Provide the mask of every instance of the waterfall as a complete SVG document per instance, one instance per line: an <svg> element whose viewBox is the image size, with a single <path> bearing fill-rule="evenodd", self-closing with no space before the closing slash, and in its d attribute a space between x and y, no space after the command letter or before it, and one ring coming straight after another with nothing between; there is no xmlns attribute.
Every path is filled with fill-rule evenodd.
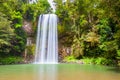
<svg viewBox="0 0 120 80"><path fill-rule="evenodd" d="M58 61L58 46L57 31L57 16L54 14L42 14L44 15L40 15L38 23L38 29L37 33L36 48L35 63L40 63L42 64L47 63L54 64L52 63L57 63Z"/></svg>
<svg viewBox="0 0 120 80"><path fill-rule="evenodd" d="M58 44L57 29L57 15L53 14L44 14L39 16L38 26L37 33L36 46L35 55L35 59L34 63L37 64L53 64L58 63ZM48 0L49 3L52 9L53 13L55 12L55 7L56 9L55 5L54 0ZM29 0L30 5L31 4L37 2L37 0Z"/></svg>

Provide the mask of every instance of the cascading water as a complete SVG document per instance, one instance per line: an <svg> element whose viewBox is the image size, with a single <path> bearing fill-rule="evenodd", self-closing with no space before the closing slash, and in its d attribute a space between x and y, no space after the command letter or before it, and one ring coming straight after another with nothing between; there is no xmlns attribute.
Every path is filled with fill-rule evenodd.
<svg viewBox="0 0 120 80"><path fill-rule="evenodd" d="M35 62L35 63L46 64L46 63L49 64L53 64L58 63L58 41L57 37L58 39L57 34L57 15L53 14L42 14L44 15L40 15L38 23L38 29L37 34L36 47ZM55 11L55 9L53 0L48 0L49 4L50 2L51 7L53 10L54 13Z"/></svg>
<svg viewBox="0 0 120 80"><path fill-rule="evenodd" d="M36 44L36 52L35 59L35 63L57 63L58 61L58 47L57 32L57 16L54 14L43 14L45 15L40 15L38 25L37 39Z"/></svg>

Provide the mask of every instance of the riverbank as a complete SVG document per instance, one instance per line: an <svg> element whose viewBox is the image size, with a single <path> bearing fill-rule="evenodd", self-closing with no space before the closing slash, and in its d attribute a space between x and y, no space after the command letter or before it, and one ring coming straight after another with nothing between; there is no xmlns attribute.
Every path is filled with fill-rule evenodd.
<svg viewBox="0 0 120 80"><path fill-rule="evenodd" d="M99 65L112 66L120 66L120 61L109 59L104 58L100 57L98 58L88 58L78 59L80 60L76 59L68 58L63 60L62 62L65 63L71 63L82 64L86 64Z"/></svg>

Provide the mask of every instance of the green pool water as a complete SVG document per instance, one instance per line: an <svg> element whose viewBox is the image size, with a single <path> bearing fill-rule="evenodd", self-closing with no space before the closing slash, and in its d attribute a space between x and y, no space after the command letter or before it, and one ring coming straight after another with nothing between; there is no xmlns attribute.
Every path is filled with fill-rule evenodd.
<svg viewBox="0 0 120 80"><path fill-rule="evenodd" d="M4 65L0 66L0 80L120 80L120 69L115 67L108 67L102 66L88 65L72 64L50 64L52 65L48 64L43 65L41 64L26 64L22 65Z"/></svg>

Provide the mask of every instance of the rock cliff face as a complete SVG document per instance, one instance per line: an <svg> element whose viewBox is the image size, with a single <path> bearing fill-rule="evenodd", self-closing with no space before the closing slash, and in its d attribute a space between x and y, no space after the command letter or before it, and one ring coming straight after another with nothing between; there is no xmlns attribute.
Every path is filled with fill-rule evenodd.
<svg viewBox="0 0 120 80"><path fill-rule="evenodd" d="M71 48L70 47L66 47L63 45L64 46L59 46L58 52L59 54L58 53L59 58L59 62L63 61L64 58L70 55L71 55Z"/></svg>
<svg viewBox="0 0 120 80"><path fill-rule="evenodd" d="M58 35L59 36L58 41L59 45L58 43L58 48L59 52L58 50L59 56L59 60L60 62L66 57L72 54L72 52L71 45L73 41L73 37L72 33L67 33L66 31L66 33Z"/></svg>
<svg viewBox="0 0 120 80"><path fill-rule="evenodd" d="M24 61L25 63L29 63L33 62L34 58L34 51L33 51L35 47L36 46L32 46L35 44L34 33L33 27L32 23L24 20L23 25L23 27L22 27L25 32L26 32L27 36L27 41L26 39L27 43L26 41L26 47L23 57L24 55Z"/></svg>
<svg viewBox="0 0 120 80"><path fill-rule="evenodd" d="M33 32L32 27L32 23L27 21L24 21L23 24L23 28L25 32L26 32L28 36L32 34Z"/></svg>

